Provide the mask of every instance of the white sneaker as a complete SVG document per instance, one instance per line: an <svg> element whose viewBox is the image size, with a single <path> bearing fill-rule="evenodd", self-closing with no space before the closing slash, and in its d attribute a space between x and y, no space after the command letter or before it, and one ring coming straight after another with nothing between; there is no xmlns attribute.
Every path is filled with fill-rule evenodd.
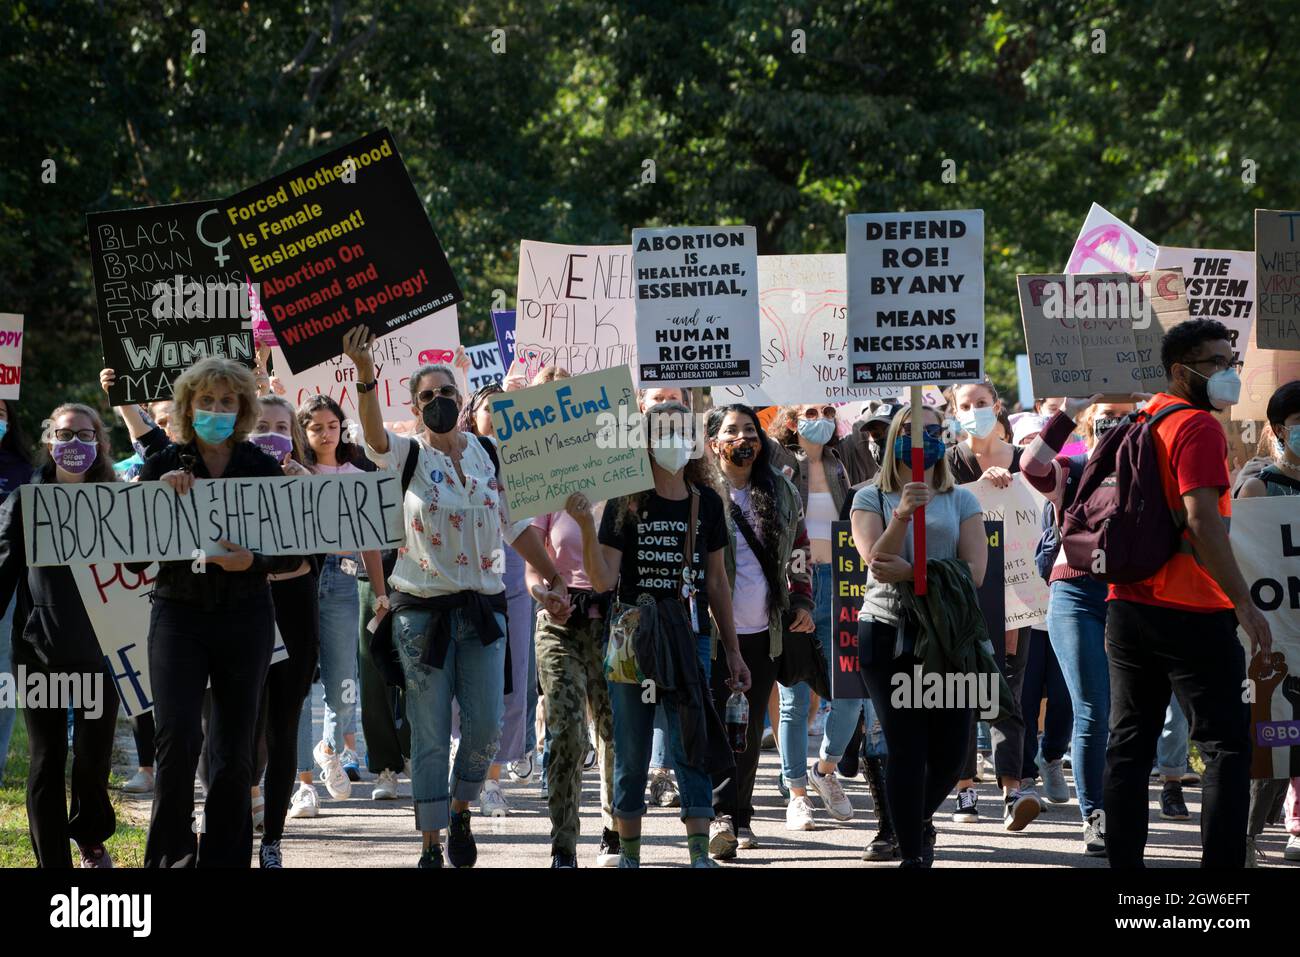
<svg viewBox="0 0 1300 957"><path fill-rule="evenodd" d="M808 780L821 798L829 814L837 821L848 821L853 818L854 810L850 800L845 793L835 771L823 774L818 771L816 761L808 768Z"/></svg>
<svg viewBox="0 0 1300 957"><path fill-rule="evenodd" d="M151 793L154 788L154 776L152 771L138 769L134 776L124 783L121 787L122 792L140 794Z"/></svg>
<svg viewBox="0 0 1300 957"><path fill-rule="evenodd" d="M1085 847L1085 855L1101 857L1106 855L1105 836L1105 811L1099 808L1093 811L1083 824L1083 840Z"/></svg>
<svg viewBox="0 0 1300 957"><path fill-rule="evenodd" d="M504 817L508 815L509 807L500 788L499 783L493 780L486 780L480 796L480 813L485 816L492 817Z"/></svg>
<svg viewBox="0 0 1300 957"><path fill-rule="evenodd" d="M319 816L319 798L314 785L300 781L298 787L291 800L290 808L287 813L287 818L313 818Z"/></svg>
<svg viewBox="0 0 1300 957"><path fill-rule="evenodd" d="M409 782L411 779L411 760L408 756L403 759L404 763L404 773Z"/></svg>
<svg viewBox="0 0 1300 957"><path fill-rule="evenodd" d="M1300 861L1300 836L1292 836L1289 838L1283 854L1284 859L1288 861Z"/></svg>
<svg viewBox="0 0 1300 957"><path fill-rule="evenodd" d="M324 742L318 742L313 750L313 757L315 761L321 768L321 778L331 797L337 800L345 800L349 798L351 793L351 782L344 770L338 753L326 753Z"/></svg>
<svg viewBox="0 0 1300 957"><path fill-rule="evenodd" d="M398 780L396 771L385 769L378 774L372 793L372 800L395 800L398 796Z"/></svg>
<svg viewBox="0 0 1300 957"><path fill-rule="evenodd" d="M786 811L786 829L794 831L810 831L816 829L813 813L813 806L806 796L798 795L792 795Z"/></svg>
<svg viewBox="0 0 1300 957"><path fill-rule="evenodd" d="M535 768L535 763L532 753L526 755L522 760L507 764L507 771L512 781L521 782L526 782L532 778Z"/></svg>
<svg viewBox="0 0 1300 957"><path fill-rule="evenodd" d="M737 848L745 850L757 849L759 844L750 828L744 826L736 828Z"/></svg>
<svg viewBox="0 0 1300 957"><path fill-rule="evenodd" d="M265 813L265 799L263 795L259 794L251 799L251 813L254 832L259 834L264 831Z"/></svg>

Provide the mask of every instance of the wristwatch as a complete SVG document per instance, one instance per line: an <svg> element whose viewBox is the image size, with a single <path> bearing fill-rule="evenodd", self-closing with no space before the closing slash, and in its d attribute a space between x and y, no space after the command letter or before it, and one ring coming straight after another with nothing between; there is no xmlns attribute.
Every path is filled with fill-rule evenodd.
<svg viewBox="0 0 1300 957"><path fill-rule="evenodd" d="M378 387L377 379L369 383L357 382L357 389L358 393L365 393L373 391Z"/></svg>

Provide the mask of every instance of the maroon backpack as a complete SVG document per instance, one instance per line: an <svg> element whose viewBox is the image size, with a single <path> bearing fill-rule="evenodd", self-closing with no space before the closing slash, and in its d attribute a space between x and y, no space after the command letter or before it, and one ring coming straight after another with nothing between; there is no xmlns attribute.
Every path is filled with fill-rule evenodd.
<svg viewBox="0 0 1300 957"><path fill-rule="evenodd" d="M1182 530L1169 507L1164 489L1153 427L1169 414L1195 409L1187 403L1176 403L1151 416L1144 412L1130 413L1103 435L1093 450L1081 476L1073 503L1065 510L1061 527L1061 541L1069 566L1110 584L1130 584L1148 579L1162 568L1177 551Z"/></svg>

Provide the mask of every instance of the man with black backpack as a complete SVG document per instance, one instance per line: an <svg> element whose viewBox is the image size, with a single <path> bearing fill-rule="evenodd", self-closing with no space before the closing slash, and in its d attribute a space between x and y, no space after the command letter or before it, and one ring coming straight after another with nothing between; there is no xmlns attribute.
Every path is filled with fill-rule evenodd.
<svg viewBox="0 0 1300 957"><path fill-rule="evenodd" d="M1073 568L1091 559L1091 574L1111 585L1105 630L1111 685L1110 731L1104 792L1107 852L1112 868L1141 868L1148 829L1148 777L1172 688L1191 721L1191 735L1206 761L1202 814L1203 867L1238 868L1244 866L1251 744L1247 709L1241 698L1246 676L1244 653L1236 635L1238 622L1249 637L1253 653L1272 648L1268 622L1254 605L1227 538L1230 507L1226 436L1209 410L1224 410L1236 402L1241 386L1228 328L1214 320L1197 319L1176 325L1164 337L1161 357L1170 387L1111 430L1093 452L1062 526L1062 545Z"/></svg>

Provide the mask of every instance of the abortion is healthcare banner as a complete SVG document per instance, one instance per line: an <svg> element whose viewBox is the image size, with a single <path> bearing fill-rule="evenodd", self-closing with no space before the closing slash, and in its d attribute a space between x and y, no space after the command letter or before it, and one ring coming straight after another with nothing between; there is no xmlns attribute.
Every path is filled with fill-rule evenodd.
<svg viewBox="0 0 1300 957"><path fill-rule="evenodd" d="M172 397L172 380L194 363L208 356L225 356L252 367L254 360L250 305L244 265L236 258L231 229L214 201L91 213L86 216L104 367L116 371L115 383L109 390L110 403L115 406Z"/></svg>
<svg viewBox="0 0 1300 957"><path fill-rule="evenodd" d="M629 368L622 366L605 371L556 380L491 398L494 435L498 442L502 481L512 521L561 510L571 493L582 491L594 500L606 500L642 491L654 486L644 436L618 442L619 436L637 435L626 427L638 413Z"/></svg>
<svg viewBox="0 0 1300 957"><path fill-rule="evenodd" d="M1072 249L1064 272L1070 274L1110 273L1116 272L1137 273L1155 267L1158 247L1130 226L1094 202Z"/></svg>
<svg viewBox="0 0 1300 957"><path fill-rule="evenodd" d="M14 314L0 314L0 399L17 400L20 395L22 364L23 316Z"/></svg>
<svg viewBox="0 0 1300 957"><path fill-rule="evenodd" d="M637 363L632 246L574 246L522 240L517 285L515 355L526 360L526 375L529 382L544 365L555 364L576 375Z"/></svg>
<svg viewBox="0 0 1300 957"><path fill-rule="evenodd" d="M1259 301L1257 342L1261 348L1286 351L1300 351L1300 238L1297 234L1296 220L1300 218L1300 212L1256 209L1255 214L1257 289Z"/></svg>
<svg viewBox="0 0 1300 957"><path fill-rule="evenodd" d="M1231 332L1234 358L1241 359L1250 341L1256 305L1255 254L1250 251L1180 248L1162 246L1157 253L1156 269L1181 269L1187 294L1189 319L1207 318L1222 322Z"/></svg>
<svg viewBox="0 0 1300 957"><path fill-rule="evenodd" d="M1230 540L1233 552L1254 603L1269 622L1273 643L1271 656L1251 659L1249 638L1239 629L1239 636L1247 653L1251 714L1251 736L1254 747L1251 778L1286 778L1300 775L1300 513L1292 496L1276 496L1234 500Z"/></svg>
<svg viewBox="0 0 1300 957"><path fill-rule="evenodd" d="M759 357L759 285L756 230L749 226L674 227L633 229L633 265L636 277L636 325L639 360L638 379L640 385L718 386L732 384L759 384L762 372Z"/></svg>
<svg viewBox="0 0 1300 957"><path fill-rule="evenodd" d="M849 373L851 385L915 385L937 382L971 382L983 379L984 331L983 210L925 212L857 214L847 216L847 232Z"/></svg>
<svg viewBox="0 0 1300 957"><path fill-rule="evenodd" d="M380 337L464 299L388 129L382 129L238 194L221 204L222 227L234 233L233 253L244 264L252 281L260 284L260 301L289 366L295 374L341 354L343 333L362 323Z"/></svg>
<svg viewBox="0 0 1300 957"><path fill-rule="evenodd" d="M460 343L456 306L450 306L373 341L371 348L378 387L375 393L385 422L403 422L411 419L411 398L408 383L411 372L426 364L453 364L456 350ZM326 394L333 398L345 413L355 419L358 408L355 367L350 359L339 354L297 374L290 369L282 351L277 347L272 347L272 367L290 402L296 407L313 394Z"/></svg>

